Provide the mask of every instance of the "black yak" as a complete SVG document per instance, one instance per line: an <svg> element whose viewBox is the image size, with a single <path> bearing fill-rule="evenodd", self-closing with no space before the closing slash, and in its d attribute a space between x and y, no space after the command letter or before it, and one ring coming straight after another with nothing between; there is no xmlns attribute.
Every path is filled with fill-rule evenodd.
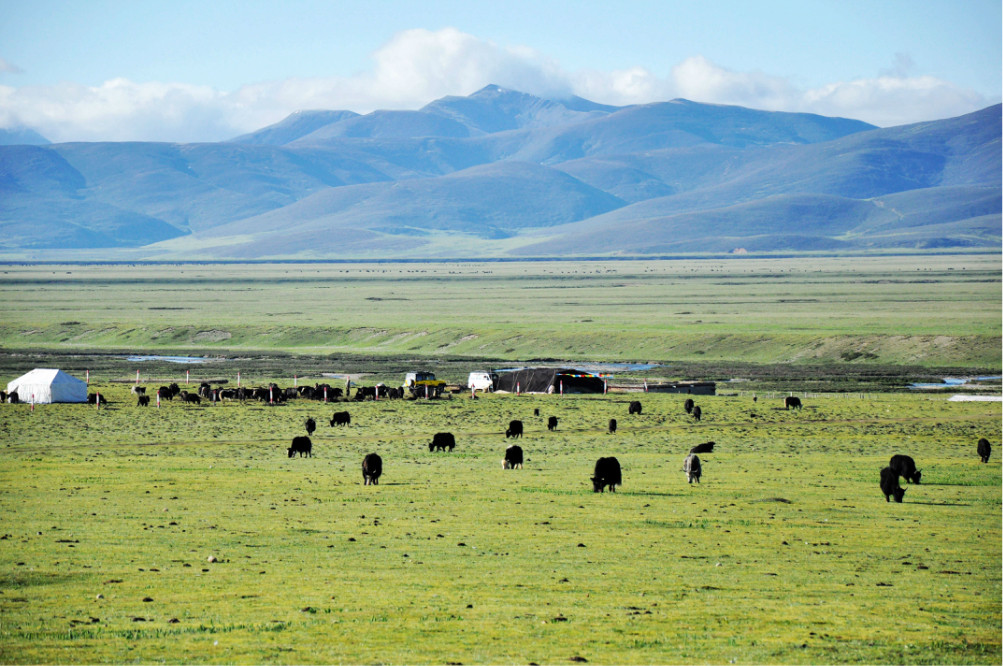
<svg viewBox="0 0 1003 666"><path fill-rule="evenodd" d="M787 396L784 400L785 409L789 410L791 409L795 409L799 410L802 409L802 405L801 401L798 397L794 396Z"/></svg>
<svg viewBox="0 0 1003 666"><path fill-rule="evenodd" d="M148 406L150 403L150 397L145 395L139 395L137 401L137 406Z"/></svg>
<svg viewBox="0 0 1003 666"><path fill-rule="evenodd" d="M556 430L558 425L558 418L554 416L550 416L548 419L548 423L547 426L549 431Z"/></svg>
<svg viewBox="0 0 1003 666"><path fill-rule="evenodd" d="M608 429L609 434L615 434L617 430L617 421L615 418L609 420Z"/></svg>
<svg viewBox="0 0 1003 666"><path fill-rule="evenodd" d="M921 471L917 470L913 458L906 455L893 455L890 461L889 466L897 475L905 478L908 483L914 483L919 484L922 475Z"/></svg>
<svg viewBox="0 0 1003 666"><path fill-rule="evenodd" d="M615 492L615 487L622 484L621 466L615 457L600 457L595 464L594 474L591 479L595 493L602 493L607 486L611 492Z"/></svg>
<svg viewBox="0 0 1003 666"><path fill-rule="evenodd" d="M890 498L894 496L896 503L901 503L904 496L905 490L900 487L898 481L899 475L889 467L886 467L881 470L880 477L880 486L882 491L886 498L886 502L890 502Z"/></svg>
<svg viewBox="0 0 1003 666"><path fill-rule="evenodd" d="M503 461L503 469L514 469L523 467L523 451L520 446L512 444L506 448Z"/></svg>
<svg viewBox="0 0 1003 666"><path fill-rule="evenodd" d="M382 459L377 453L369 453L364 458L362 464L362 471L364 479L364 485L378 485L378 480L382 473Z"/></svg>
<svg viewBox="0 0 1003 666"><path fill-rule="evenodd" d="M523 424L521 420L511 420L508 428L505 433L506 438L521 438L523 434Z"/></svg>
<svg viewBox="0 0 1003 666"><path fill-rule="evenodd" d="M712 441L700 444L699 444L691 448L689 452L690 454L703 453L707 453L712 452L716 443Z"/></svg>
<svg viewBox="0 0 1003 666"><path fill-rule="evenodd" d="M697 421L700 421L702 416L702 411L700 406L696 405L693 407L692 414L693 418Z"/></svg>
<svg viewBox="0 0 1003 666"><path fill-rule="evenodd" d="M329 424L333 427L337 425L350 425L351 419L349 412L345 411L335 412L332 417Z"/></svg>
<svg viewBox="0 0 1003 666"><path fill-rule="evenodd" d="M312 442L308 436L297 436L293 438L291 446L288 449L288 457L291 458L293 457L298 453L302 458L305 454L308 457L312 457Z"/></svg>
<svg viewBox="0 0 1003 666"><path fill-rule="evenodd" d="M312 435L316 428L316 421L312 417L308 417L305 422L305 428L308 435Z"/></svg>
<svg viewBox="0 0 1003 666"><path fill-rule="evenodd" d="M980 438L977 445L977 452L980 457L982 463L987 463L990 457L992 448L990 442L985 438Z"/></svg>
<svg viewBox="0 0 1003 666"><path fill-rule="evenodd" d="M452 433L444 432L434 434L433 439L429 444L429 451L452 451L455 446L455 439Z"/></svg>
<svg viewBox="0 0 1003 666"><path fill-rule="evenodd" d="M642 412L642 406L640 401L631 401L629 404L628 414L631 415L638 414L639 416Z"/></svg>
<svg viewBox="0 0 1003 666"><path fill-rule="evenodd" d="M684 403L684 410L686 414L691 414L695 403L692 398L687 398Z"/></svg>

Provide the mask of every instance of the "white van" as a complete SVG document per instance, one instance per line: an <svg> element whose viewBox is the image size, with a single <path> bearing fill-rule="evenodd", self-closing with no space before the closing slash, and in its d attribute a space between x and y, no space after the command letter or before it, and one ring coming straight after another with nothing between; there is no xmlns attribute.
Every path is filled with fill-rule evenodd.
<svg viewBox="0 0 1003 666"><path fill-rule="evenodd" d="M486 392L494 391L498 378L497 373L480 371L469 373L467 385L469 389L476 391L478 390Z"/></svg>

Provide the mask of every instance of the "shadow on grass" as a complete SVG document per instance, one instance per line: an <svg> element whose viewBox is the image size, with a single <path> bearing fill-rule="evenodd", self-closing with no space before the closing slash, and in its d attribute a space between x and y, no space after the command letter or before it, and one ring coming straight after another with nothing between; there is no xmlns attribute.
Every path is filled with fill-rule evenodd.
<svg viewBox="0 0 1003 666"><path fill-rule="evenodd" d="M969 504L961 503L939 502L924 502L912 501L910 502L903 502L903 503L919 505L938 506L965 507L972 506Z"/></svg>
<svg viewBox="0 0 1003 666"><path fill-rule="evenodd" d="M970 483L948 483L944 482L936 483L930 483L924 482L921 486L926 486L935 487L939 486L952 487L974 487L980 484ZM910 484L913 485L920 485L918 484Z"/></svg>

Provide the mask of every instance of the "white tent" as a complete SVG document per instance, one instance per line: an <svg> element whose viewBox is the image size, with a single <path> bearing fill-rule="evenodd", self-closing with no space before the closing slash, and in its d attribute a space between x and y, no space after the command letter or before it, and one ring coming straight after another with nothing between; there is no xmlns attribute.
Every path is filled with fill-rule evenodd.
<svg viewBox="0 0 1003 666"><path fill-rule="evenodd" d="M17 390L19 400L24 403L78 403L87 401L87 386L85 382L76 378L57 369L35 369L30 372L8 383L7 388L8 394Z"/></svg>

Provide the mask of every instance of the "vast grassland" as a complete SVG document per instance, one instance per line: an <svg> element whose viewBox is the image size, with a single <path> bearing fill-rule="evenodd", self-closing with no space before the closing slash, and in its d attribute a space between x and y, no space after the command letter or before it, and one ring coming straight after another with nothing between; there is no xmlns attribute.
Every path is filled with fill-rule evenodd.
<svg viewBox="0 0 1003 666"><path fill-rule="evenodd" d="M7 380L33 367L54 365L91 378L108 405L0 405L0 663L1001 663L1001 404L948 401L946 394L894 391L923 372L1000 373L1001 263L999 254L891 258L415 264L13 265L0 266L0 370ZM469 371L534 359L570 361L663 361L645 377L749 380L717 386L721 395L700 398L702 421L685 416L680 395L508 396L327 405L303 401L138 408L127 389L138 368L145 383L211 378L252 383L318 382L324 373L366 373L365 383L400 381L402 371L423 366L456 383ZM878 487L878 472L896 452L914 456L924 483L908 487L904 504L886 503ZM589 478L596 458L614 454L624 467L624 485L614 494L593 494ZM525 420L526 469L502 471L505 425L514 417ZM718 447L704 459L704 483L688 486L680 466L689 447L713 439ZM314 457L289 459L284 451L309 414L319 420ZM382 454L385 472L379 486L362 486L360 460L370 450ZM205 355L201 364L127 361L128 353ZM427 452L433 432L453 431L459 446L452 454ZM989 464L980 464L974 446L983 435L997 447ZM798 391L807 406L799 413L780 409L786 391ZM351 427L330 428L325 420L342 408L352 412ZM641 397L645 414L628 418L627 401ZM556 433L544 428L551 414L561 419ZM607 434L608 419L618 418L619 433Z"/></svg>
<svg viewBox="0 0 1003 666"><path fill-rule="evenodd" d="M14 663L704 663L1001 663L1001 530L1000 403L949 402L942 396L898 394L804 396L804 411L782 411L780 395L699 397L704 417L698 424L683 413L680 395L504 396L409 402L248 404L135 406L126 383L92 385L113 402L109 405L0 406L0 662ZM909 486L903 504L886 503L878 487L878 472L895 452L911 454L923 472L923 484ZM347 429L319 425L313 458L286 458L285 448L309 414L321 420L345 407L353 416ZM624 485L614 494L593 494L588 478L600 455L617 455L624 469ZM524 470L501 470L505 425L513 417L526 421ZM688 448L712 439L718 446L704 456L704 482L689 486L679 468ZM379 486L362 486L360 459L370 450L382 454L385 470ZM455 432L459 447L451 454L428 452L426 444L439 429ZM997 447L989 464L979 463L974 444L984 435ZM627 400L642 398L644 415L627 417ZM550 414L561 418L555 433L543 425ZM618 418L619 433L606 434L608 419Z"/></svg>
<svg viewBox="0 0 1003 666"><path fill-rule="evenodd" d="M1001 264L999 255L930 256L829 259L560 262L439 264L301 264L88 266L6 265L0 273L0 301L5 312L0 327L0 349L109 349L217 352L263 352L380 357L606 360L779 363L859 363L1000 368Z"/></svg>

